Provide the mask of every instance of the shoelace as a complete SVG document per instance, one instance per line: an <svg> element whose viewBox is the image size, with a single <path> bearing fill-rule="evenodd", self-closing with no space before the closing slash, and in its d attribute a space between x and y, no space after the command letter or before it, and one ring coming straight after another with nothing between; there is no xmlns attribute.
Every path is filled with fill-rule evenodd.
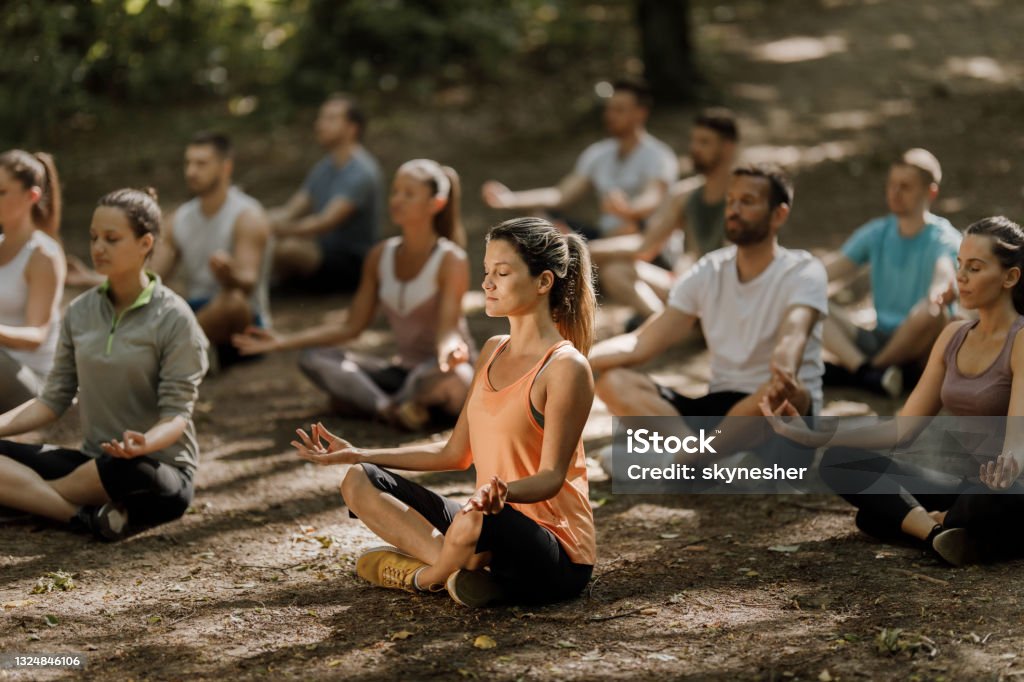
<svg viewBox="0 0 1024 682"><path fill-rule="evenodd" d="M386 565L381 568L381 582L386 587L395 587L403 589L406 587L405 582L405 575L407 571L394 566Z"/></svg>

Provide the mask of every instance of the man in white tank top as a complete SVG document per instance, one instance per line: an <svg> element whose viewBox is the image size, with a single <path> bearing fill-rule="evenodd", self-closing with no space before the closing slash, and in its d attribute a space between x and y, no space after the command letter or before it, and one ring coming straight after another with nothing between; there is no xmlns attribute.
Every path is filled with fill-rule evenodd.
<svg viewBox="0 0 1024 682"><path fill-rule="evenodd" d="M224 135L216 133L198 133L187 145L185 155L185 181L194 198L181 206L167 222L162 241L154 256L153 269L164 279L179 269L187 300L211 343L218 348L223 365L225 352L234 353L229 341L232 334L241 333L250 325L269 326L268 283L271 241L270 223L259 202L232 185L233 152L230 140Z"/></svg>

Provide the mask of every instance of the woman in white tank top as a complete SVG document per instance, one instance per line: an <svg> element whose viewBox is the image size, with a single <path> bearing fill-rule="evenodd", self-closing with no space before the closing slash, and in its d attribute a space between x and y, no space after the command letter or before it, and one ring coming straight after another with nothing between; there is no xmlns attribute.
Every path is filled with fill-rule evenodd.
<svg viewBox="0 0 1024 682"><path fill-rule="evenodd" d="M48 154L11 150L0 154L0 327L0 414L37 396L52 365L58 335L60 312L66 266L62 249L56 239L60 218L60 187L52 159Z"/></svg>
<svg viewBox="0 0 1024 682"><path fill-rule="evenodd" d="M243 354L257 354L280 350L306 348L300 358L300 368L315 384L330 395L334 409L381 417L413 431L427 425L432 408L454 417L460 413L472 380L472 363L475 351L462 310L462 298L468 287L469 271L466 253L458 242L464 233L459 220L459 186L456 172L424 158L406 162L396 173L389 200L391 220L401 228L401 235L378 243L367 256L357 292L343 324L326 324L286 336L270 330L251 328L233 340ZM378 310L385 314L395 337L398 354L388 359L355 353L335 346L357 339L373 320Z"/></svg>

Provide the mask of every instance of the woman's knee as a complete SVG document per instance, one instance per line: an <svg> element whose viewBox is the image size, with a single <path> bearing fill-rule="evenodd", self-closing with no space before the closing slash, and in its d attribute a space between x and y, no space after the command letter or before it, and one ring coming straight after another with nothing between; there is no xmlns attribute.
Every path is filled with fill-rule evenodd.
<svg viewBox="0 0 1024 682"><path fill-rule="evenodd" d="M353 508L358 505L360 500L369 490L374 489L373 485L366 470L363 465L351 465L344 474L340 486L340 491L345 503L349 508Z"/></svg>

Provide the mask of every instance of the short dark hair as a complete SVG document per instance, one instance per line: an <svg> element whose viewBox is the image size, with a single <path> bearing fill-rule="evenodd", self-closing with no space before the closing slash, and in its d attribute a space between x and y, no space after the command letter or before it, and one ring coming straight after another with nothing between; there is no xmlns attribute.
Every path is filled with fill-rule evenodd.
<svg viewBox="0 0 1024 682"><path fill-rule="evenodd" d="M739 133L736 118L732 111L723 107L712 107L701 110L694 118L694 126L707 128L715 132L722 138L736 143L739 138Z"/></svg>
<svg viewBox="0 0 1024 682"><path fill-rule="evenodd" d="M189 141L188 146L212 146L220 157L225 159L233 157L234 151L232 140L226 134L215 131L201 131L194 134Z"/></svg>
<svg viewBox="0 0 1024 682"><path fill-rule="evenodd" d="M767 179L770 185L769 208L773 210L783 204L793 207L794 190L792 181L786 172L781 167L774 164L762 163L755 163L738 166L732 172L733 176L744 176L759 177Z"/></svg>
<svg viewBox="0 0 1024 682"><path fill-rule="evenodd" d="M357 139L362 140L365 134L368 123L367 116L365 111L354 97L346 93L336 92L331 94L326 98L325 103L332 102L338 102L346 105L346 118L350 123L354 123L358 128Z"/></svg>
<svg viewBox="0 0 1024 682"><path fill-rule="evenodd" d="M613 92L627 92L632 94L640 107L650 110L653 105L653 96L651 90L647 84L639 80L626 78L617 80L612 84Z"/></svg>

